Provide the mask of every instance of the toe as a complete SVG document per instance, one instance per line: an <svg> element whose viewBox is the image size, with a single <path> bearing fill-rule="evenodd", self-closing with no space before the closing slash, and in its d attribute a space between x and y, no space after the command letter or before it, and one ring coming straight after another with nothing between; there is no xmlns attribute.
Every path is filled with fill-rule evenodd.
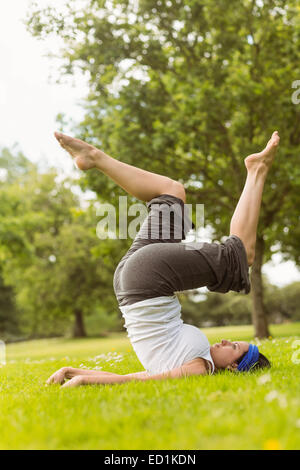
<svg viewBox="0 0 300 470"><path fill-rule="evenodd" d="M269 142L270 145L275 146L273 145L278 145L280 138L278 132L279 131L274 131Z"/></svg>

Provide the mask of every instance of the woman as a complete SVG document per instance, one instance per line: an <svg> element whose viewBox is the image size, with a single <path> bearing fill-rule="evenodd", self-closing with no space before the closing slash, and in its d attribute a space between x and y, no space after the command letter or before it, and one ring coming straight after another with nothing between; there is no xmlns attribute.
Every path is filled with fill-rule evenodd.
<svg viewBox="0 0 300 470"><path fill-rule="evenodd" d="M144 367L144 371L123 375L101 371L76 369L67 367L60 369L49 378L47 384L59 383L66 387L90 384L107 384L122 383L134 380L157 380L194 375L202 375L226 368L239 372L264 367L270 367L269 361L261 354L256 346L243 341L230 342L226 340L210 346L206 337L198 328L181 322L180 305L175 292L207 286L208 290L226 293L230 290L248 293L250 289L248 270L254 260L257 228L264 184L276 152L280 138L276 130L264 150L245 159L247 176L244 188L231 220L229 238L223 243L181 243L192 224L185 211L186 196L183 185L165 176L155 174L115 160L100 150L82 141L56 132L55 137L63 148L69 152L81 170L97 168L133 196L147 202L149 213L131 247L117 266L114 277L114 288L130 339L137 356Z"/></svg>

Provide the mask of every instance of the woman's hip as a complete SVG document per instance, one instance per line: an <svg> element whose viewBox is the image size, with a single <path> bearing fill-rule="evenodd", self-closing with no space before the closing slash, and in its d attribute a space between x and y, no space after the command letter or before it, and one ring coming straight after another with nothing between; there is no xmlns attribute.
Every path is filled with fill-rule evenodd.
<svg viewBox="0 0 300 470"><path fill-rule="evenodd" d="M146 245L127 258L122 259L115 272L114 285L116 295L120 305L128 305L145 299L163 296L171 296L176 292L199 288L205 286L210 290L224 293L230 290L248 293L250 288L247 259L244 247L240 239L235 236L231 236L223 243L208 243L204 242L182 243L167 243Z"/></svg>

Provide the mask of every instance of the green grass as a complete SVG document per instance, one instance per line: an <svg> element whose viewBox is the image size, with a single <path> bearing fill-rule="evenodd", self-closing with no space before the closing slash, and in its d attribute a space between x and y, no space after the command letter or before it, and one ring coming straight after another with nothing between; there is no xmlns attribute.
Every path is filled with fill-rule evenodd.
<svg viewBox="0 0 300 470"><path fill-rule="evenodd" d="M95 387L89 386L72 389L62 389L58 386L45 387L45 380L57 369L66 365L75 366L98 367L121 374L142 369L125 334L115 334L108 338L76 340L59 339L41 340L7 345L7 365L0 368L0 449L212 449L300 449L300 365L292 361L294 340L300 339L300 323L271 326L272 338L261 342L260 349L272 362L273 366L268 372L262 371L249 374L234 374L226 372L212 376L195 377L157 382L132 382L127 384ZM224 338L235 340L252 340L253 330L251 326L212 328L204 330L212 343Z"/></svg>

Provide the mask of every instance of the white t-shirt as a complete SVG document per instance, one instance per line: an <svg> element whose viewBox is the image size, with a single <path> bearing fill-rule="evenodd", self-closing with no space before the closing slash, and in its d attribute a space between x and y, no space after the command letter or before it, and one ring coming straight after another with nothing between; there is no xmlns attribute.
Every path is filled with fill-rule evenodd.
<svg viewBox="0 0 300 470"><path fill-rule="evenodd" d="M181 316L181 306L176 295L158 297L137 302L131 305L120 307L128 334L134 350L141 363L150 375L165 372L180 366L189 361L198 357L208 360L211 364L211 372L214 372L214 364L210 352L210 345L206 336L197 328L191 325L183 323Z"/></svg>

